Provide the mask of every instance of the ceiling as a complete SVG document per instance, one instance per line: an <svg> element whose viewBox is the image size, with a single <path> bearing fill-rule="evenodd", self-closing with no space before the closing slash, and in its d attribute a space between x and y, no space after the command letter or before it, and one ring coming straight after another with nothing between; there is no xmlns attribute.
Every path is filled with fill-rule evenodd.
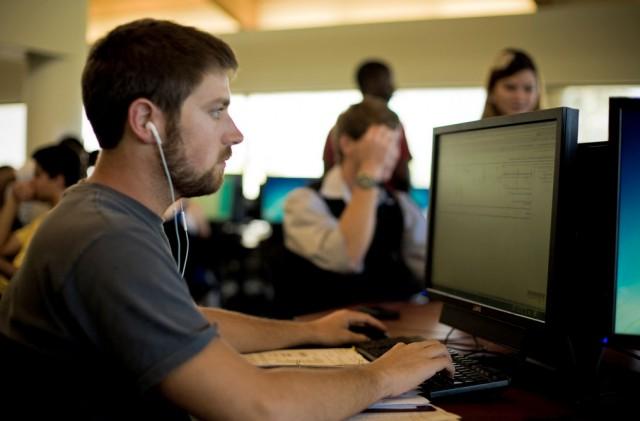
<svg viewBox="0 0 640 421"><path fill-rule="evenodd" d="M269 30L397 21L529 13L535 13L539 4L546 7L550 3L566 2L574 0L374 0L89 0L89 17L87 33L88 42L92 42L119 24L138 18L149 17L172 20L218 34L242 31Z"/></svg>
<svg viewBox="0 0 640 421"><path fill-rule="evenodd" d="M386 22L488 16L535 13L540 10L560 6L576 6L588 3L640 3L640 0L89 0L89 15L87 33L87 41L91 43L118 25L138 18L149 17L172 20L184 24L194 26L215 34L232 33L242 31L257 31Z"/></svg>

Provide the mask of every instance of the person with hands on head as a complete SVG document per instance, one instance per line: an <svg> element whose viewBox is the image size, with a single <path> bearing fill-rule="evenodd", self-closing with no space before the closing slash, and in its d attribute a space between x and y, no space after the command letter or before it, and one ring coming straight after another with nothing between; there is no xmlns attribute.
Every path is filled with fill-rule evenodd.
<svg viewBox="0 0 640 421"><path fill-rule="evenodd" d="M15 179L6 185L3 191L3 205L0 209L0 245L2 245L8 240L12 233L12 227L17 216L19 204L25 201L33 200L34 192L32 180L27 180L15 181Z"/></svg>
<svg viewBox="0 0 640 421"><path fill-rule="evenodd" d="M20 232L26 232L33 233L45 215L43 214L30 223L12 232L12 228L17 217L18 207L21 202L26 201L33 200L34 194L33 184L30 179L29 181L24 181L14 182L8 186L5 196L5 204L0 211L0 295L7 289L9 281L16 271L16 262L14 258L20 251L23 247Z"/></svg>
<svg viewBox="0 0 640 421"><path fill-rule="evenodd" d="M364 60L358 67L355 77L359 90L364 98L369 97L376 98L388 103L391 99L395 91L395 87L392 69L388 64L381 60L375 59ZM385 183L387 188L396 191L409 191L411 185L409 167L409 162L412 158L403 126L399 123L398 128L399 134L400 156L393 170L392 176ZM333 128L327 136L323 152L324 173L326 174L338 161L339 152L336 147L334 139L335 132Z"/></svg>
<svg viewBox="0 0 640 421"><path fill-rule="evenodd" d="M426 220L407 193L387 189L385 182L390 179L399 157L399 120L396 114L388 108L385 102L372 97L365 97L362 102L352 105L336 121L334 138L339 161L319 183L292 191L286 199L283 228L286 249L284 253L284 269L274 290L278 305L289 309L290 313L298 314L366 302L397 300L406 300L423 289L426 246Z"/></svg>
<svg viewBox="0 0 640 421"><path fill-rule="evenodd" d="M0 210L3 208L6 194L7 194L8 188L16 179L16 172L14 168L8 165L2 165L0 168Z"/></svg>
<svg viewBox="0 0 640 421"><path fill-rule="evenodd" d="M444 346L430 342L396 347L377 362L357 367L322 370L298 369L261 369L250 364L239 353L314 343L332 345L365 339L348 328L353 324L384 325L366 314L345 310L311 321L270 320L219 309L198 307L193 301L172 255L162 227L162 213L177 199L213 193L222 183L225 164L234 146L244 139L227 110L231 99L229 81L238 64L229 45L206 32L166 21L145 19L118 26L92 47L82 76L83 103L102 149L91 177L68 190L34 235L25 261L0 302L0 354L6 363L2 372L3 411L11 414L14 408L23 418L188 420L191 416L201 420L340 420L358 412L375 401L412 388L441 369L453 370Z"/></svg>
<svg viewBox="0 0 640 421"><path fill-rule="evenodd" d="M12 228L16 229L19 228L16 217L10 217L14 213L10 211L9 216L4 216L4 207L5 201L12 200L13 192L13 187L16 177L16 172L14 168L8 165L0 166L0 246L3 244L1 239L6 237L6 233L10 232ZM0 295L5 290L9 282L6 276L1 273L12 270L14 268L9 261L4 257L0 257ZM1 228L6 224L8 228ZM1 222L6 219L6 222Z"/></svg>
<svg viewBox="0 0 640 421"><path fill-rule="evenodd" d="M66 188L74 184L84 175L80 160L70 149L59 145L53 145L40 148L34 152L35 172L33 179L14 182L8 189L5 206L0 210L0 294L6 287L6 280L11 278L23 262L29 244L35 232L48 213L43 213L28 224L12 232L11 230L12 224L16 217L21 203L34 200L45 203L51 207L55 206L60 200Z"/></svg>
<svg viewBox="0 0 640 421"><path fill-rule="evenodd" d="M350 174L347 178L347 186L351 188L352 197L351 206L346 206L339 220L340 231L344 234L345 245L350 268L355 271L360 269L363 265L363 261L374 235L376 220L375 214L379 193L377 188L383 180L388 179L398 158L398 132L394 129L384 125L371 125L357 143L344 136L339 138L340 146L343 156L348 155L344 162L344 173ZM355 175L355 180L349 179Z"/></svg>

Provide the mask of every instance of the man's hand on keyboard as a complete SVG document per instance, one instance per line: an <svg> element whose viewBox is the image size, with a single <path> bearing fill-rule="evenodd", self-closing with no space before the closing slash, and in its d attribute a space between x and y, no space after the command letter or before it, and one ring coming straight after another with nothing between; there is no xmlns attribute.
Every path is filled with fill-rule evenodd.
<svg viewBox="0 0 640 421"><path fill-rule="evenodd" d="M360 342L369 339L363 334L354 332L348 328L353 325L370 325L383 331L387 330L386 326L379 320L367 314L360 312L348 310L338 310L328 315L316 320L309 322L315 334L315 339L314 343L331 346Z"/></svg>
<svg viewBox="0 0 640 421"><path fill-rule="evenodd" d="M449 352L445 346L438 341L428 340L407 344L399 343L386 353L371 363L369 367L380 373L383 386L387 396L395 396L417 387L422 382L444 369L453 375L454 369Z"/></svg>

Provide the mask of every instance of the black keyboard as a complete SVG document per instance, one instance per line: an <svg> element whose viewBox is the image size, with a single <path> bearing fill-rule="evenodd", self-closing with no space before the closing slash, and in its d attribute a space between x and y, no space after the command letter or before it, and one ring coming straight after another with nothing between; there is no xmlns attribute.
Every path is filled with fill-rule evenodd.
<svg viewBox="0 0 640 421"><path fill-rule="evenodd" d="M470 357L466 357L454 350L449 349L455 369L455 374L452 379L444 370L422 383L419 388L422 394L429 399L469 392L502 388L510 385L510 377L497 369L482 364ZM400 342L408 343L425 340L418 336L405 336L388 338L363 342L355 345L356 350L367 359L371 361L382 355L396 344Z"/></svg>

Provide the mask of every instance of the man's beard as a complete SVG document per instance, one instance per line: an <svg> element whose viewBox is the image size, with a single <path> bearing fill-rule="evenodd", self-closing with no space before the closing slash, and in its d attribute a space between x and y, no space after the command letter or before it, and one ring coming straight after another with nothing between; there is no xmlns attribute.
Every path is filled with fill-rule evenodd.
<svg viewBox="0 0 640 421"><path fill-rule="evenodd" d="M193 197L207 195L216 192L222 184L224 172L223 169L216 168L216 164L220 162L222 157L226 159L231 155L231 151L230 147L225 148L212 167L199 174L194 170L192 166L188 161L184 152L184 143L177 124L173 122L169 121L167 125L166 141L164 144L164 151L167 163L171 176L175 192L180 197Z"/></svg>

